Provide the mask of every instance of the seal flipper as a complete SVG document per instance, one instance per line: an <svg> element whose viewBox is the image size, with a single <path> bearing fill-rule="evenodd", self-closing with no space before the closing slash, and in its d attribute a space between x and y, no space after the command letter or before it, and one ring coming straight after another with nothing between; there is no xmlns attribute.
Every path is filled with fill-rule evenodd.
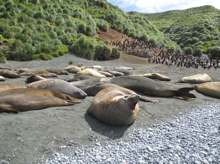
<svg viewBox="0 0 220 164"><path fill-rule="evenodd" d="M158 100L150 98L145 96L141 96L140 99L140 101L147 102L154 102L152 103L160 102Z"/></svg>
<svg viewBox="0 0 220 164"><path fill-rule="evenodd" d="M1 104L0 107L0 112L7 112L18 113L19 111L15 109L10 105L5 104Z"/></svg>
<svg viewBox="0 0 220 164"><path fill-rule="evenodd" d="M186 87L180 88L179 87L178 92L180 96L187 100L192 100L197 97L193 94L192 94L188 92L195 89L195 86L191 86L193 87Z"/></svg>

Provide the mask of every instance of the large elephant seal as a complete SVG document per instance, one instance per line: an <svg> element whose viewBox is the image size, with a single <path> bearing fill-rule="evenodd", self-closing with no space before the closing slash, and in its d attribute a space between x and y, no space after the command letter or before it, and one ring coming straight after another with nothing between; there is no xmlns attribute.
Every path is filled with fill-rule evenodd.
<svg viewBox="0 0 220 164"><path fill-rule="evenodd" d="M59 98L64 100L68 102L76 103L80 103L82 101L80 100L75 98L68 95L62 93L58 91L46 89L27 88L18 88L14 89L7 90L0 92L0 97L2 96L11 95L15 95L17 94L22 95L20 94L24 95L28 95L43 96L50 96Z"/></svg>
<svg viewBox="0 0 220 164"><path fill-rule="evenodd" d="M64 106L76 104L74 103L76 102L66 101L57 97L47 96L26 95L24 94L16 94L14 95L5 95L0 97L0 112L13 112L18 113L18 111L19 111L37 110L49 107L58 106Z"/></svg>
<svg viewBox="0 0 220 164"><path fill-rule="evenodd" d="M26 79L27 84L28 83L30 83L42 80L46 80L47 79L43 77L38 75L33 75L29 77Z"/></svg>
<svg viewBox="0 0 220 164"><path fill-rule="evenodd" d="M90 68L82 70L78 72L77 72L76 76L75 74L76 77L80 75L88 75L100 78L104 78L107 77L99 73L95 70L93 69L88 69Z"/></svg>
<svg viewBox="0 0 220 164"><path fill-rule="evenodd" d="M3 83L5 84L0 84L0 92L7 90L18 88L27 88L27 87L23 85L13 84L7 83Z"/></svg>
<svg viewBox="0 0 220 164"><path fill-rule="evenodd" d="M50 72L45 70L46 71L37 71L29 72L25 72L18 74L21 76L25 76L38 75L44 77L57 77L57 74L53 73Z"/></svg>
<svg viewBox="0 0 220 164"><path fill-rule="evenodd" d="M149 73L145 74L136 74L133 76L139 76L146 77L152 79L154 79L162 81L170 81L170 78L166 76L159 73Z"/></svg>
<svg viewBox="0 0 220 164"><path fill-rule="evenodd" d="M84 80L88 79L92 79L97 78L89 75L80 75L71 79L67 80L67 82L71 82Z"/></svg>
<svg viewBox="0 0 220 164"><path fill-rule="evenodd" d="M84 91L74 86L63 80L57 79L45 79L47 80L42 80L31 83L26 85L28 88L32 88L47 89L55 90L71 96L75 98L82 99L84 99L87 95Z"/></svg>
<svg viewBox="0 0 220 164"><path fill-rule="evenodd" d="M58 69L52 68L54 69L46 69L46 71L50 71L48 72L54 73L58 75L68 75L69 74L68 71L67 71L63 69Z"/></svg>
<svg viewBox="0 0 220 164"><path fill-rule="evenodd" d="M80 70L82 69L77 66L76 66L71 65L66 67L63 69L67 71L67 72L76 74L77 72L82 71Z"/></svg>
<svg viewBox="0 0 220 164"><path fill-rule="evenodd" d="M180 79L175 82L177 83L198 83L211 82L212 79L211 78L208 74L204 73L200 74L198 74L190 76L187 76Z"/></svg>
<svg viewBox="0 0 220 164"><path fill-rule="evenodd" d="M191 99L196 98L194 94L189 93L190 90L194 90L195 88L194 86L186 87L179 88L179 87L159 81L156 81L149 78L138 76L120 76L118 77L110 78L92 79L79 81L69 83L79 88L83 88L84 87L93 85L101 82L104 83L108 83L115 84L122 87L127 88L136 92L142 93L142 94L146 95L162 97L169 97L180 96L187 100L193 100Z"/></svg>
<svg viewBox="0 0 220 164"><path fill-rule="evenodd" d="M196 90L199 91L199 92L212 97L220 98L220 82L205 82L207 83L203 83L196 86Z"/></svg>
<svg viewBox="0 0 220 164"><path fill-rule="evenodd" d="M95 96L97 93L106 88L113 87L117 87L125 93L128 94L138 94L133 91L129 89L122 87L119 86L114 84L108 83L97 83L99 84L95 84L91 86L88 86L81 88L88 96ZM140 96L140 101L149 102L157 102L159 101L145 96Z"/></svg>
<svg viewBox="0 0 220 164"><path fill-rule="evenodd" d="M137 103L139 101L140 97L139 95L135 94L130 94L125 93L117 87L110 87L102 90L95 96L90 107L87 109L87 113L93 116L99 120L109 125L115 125L120 126L125 125L129 125L133 123L137 117L139 113L139 107Z"/></svg>
<svg viewBox="0 0 220 164"><path fill-rule="evenodd" d="M0 71L0 75L4 77L11 78L17 78L22 77L13 70L4 69Z"/></svg>

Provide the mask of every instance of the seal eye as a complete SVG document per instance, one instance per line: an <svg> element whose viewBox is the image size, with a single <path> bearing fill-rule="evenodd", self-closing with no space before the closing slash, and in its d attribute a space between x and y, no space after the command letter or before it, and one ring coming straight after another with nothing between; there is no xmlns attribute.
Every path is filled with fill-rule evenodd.
<svg viewBox="0 0 220 164"><path fill-rule="evenodd" d="M127 95L125 95L124 98L126 99L130 96Z"/></svg>

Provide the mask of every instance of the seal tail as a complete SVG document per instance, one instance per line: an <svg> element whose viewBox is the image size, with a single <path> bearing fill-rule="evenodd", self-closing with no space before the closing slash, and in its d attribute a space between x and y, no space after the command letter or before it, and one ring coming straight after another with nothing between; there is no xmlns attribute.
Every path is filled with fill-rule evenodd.
<svg viewBox="0 0 220 164"><path fill-rule="evenodd" d="M180 88L178 89L179 95L185 99L186 100L192 100L197 97L193 94L189 93L190 91L195 89L195 86L191 86L193 87L186 87Z"/></svg>

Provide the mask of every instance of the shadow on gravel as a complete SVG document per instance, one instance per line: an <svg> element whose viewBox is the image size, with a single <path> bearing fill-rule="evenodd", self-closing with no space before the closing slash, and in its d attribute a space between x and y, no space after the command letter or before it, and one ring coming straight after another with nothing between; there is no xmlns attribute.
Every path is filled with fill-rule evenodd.
<svg viewBox="0 0 220 164"><path fill-rule="evenodd" d="M91 128L91 130L96 132L100 134L106 136L104 137L109 137L111 139L115 140L120 138L124 135L125 131L133 124L126 126L111 126L104 123L103 123L92 116L86 113L85 114L84 116L86 121L87 121Z"/></svg>

